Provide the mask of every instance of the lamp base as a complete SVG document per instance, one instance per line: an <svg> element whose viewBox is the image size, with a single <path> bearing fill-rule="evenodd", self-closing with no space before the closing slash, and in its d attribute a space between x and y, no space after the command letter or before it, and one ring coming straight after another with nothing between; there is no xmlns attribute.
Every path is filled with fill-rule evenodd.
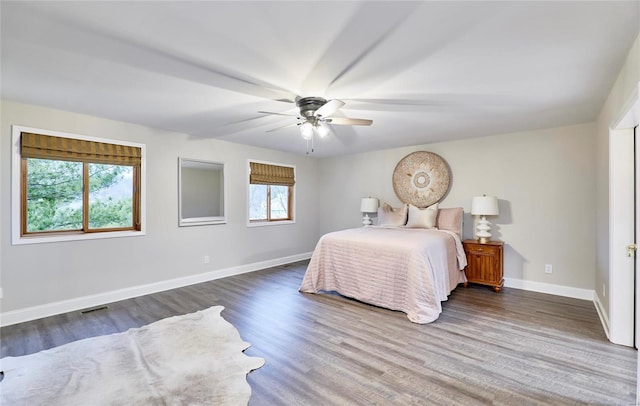
<svg viewBox="0 0 640 406"><path fill-rule="evenodd" d="M370 225L372 224L372 220L368 215L366 212L363 218L363 225L366 226Z"/></svg>
<svg viewBox="0 0 640 406"><path fill-rule="evenodd" d="M490 230L490 223L483 214L478 222L476 230L476 236L479 243L485 244L489 242L491 237Z"/></svg>

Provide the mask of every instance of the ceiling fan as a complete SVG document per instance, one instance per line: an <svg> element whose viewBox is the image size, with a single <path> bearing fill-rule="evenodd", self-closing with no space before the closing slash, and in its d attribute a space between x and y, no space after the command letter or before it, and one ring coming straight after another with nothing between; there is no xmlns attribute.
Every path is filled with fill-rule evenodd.
<svg viewBox="0 0 640 406"><path fill-rule="evenodd" d="M275 128L267 131L270 132L289 127L299 126L302 138L307 141L307 154L309 151L309 144L311 144L311 150L313 153L313 137L316 133L321 139L329 135L330 129L326 124L347 125L358 125L367 126L371 125L373 121L369 119L364 119L341 117L332 117L332 115L345 105L345 102L335 99L329 100L319 97L296 97L296 104L300 111L300 114L275 113L276 112L259 111L259 113L277 115L292 116L297 117L298 122Z"/></svg>

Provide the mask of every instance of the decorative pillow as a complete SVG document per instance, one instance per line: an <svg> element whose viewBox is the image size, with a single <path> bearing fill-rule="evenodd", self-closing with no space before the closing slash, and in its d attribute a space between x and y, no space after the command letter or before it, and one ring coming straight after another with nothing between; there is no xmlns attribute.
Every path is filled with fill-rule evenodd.
<svg viewBox="0 0 640 406"><path fill-rule="evenodd" d="M380 207L378 209L378 226L388 226L399 227L405 225L407 220L407 206L406 204L401 207L397 208L391 207L389 204L385 203Z"/></svg>
<svg viewBox="0 0 640 406"><path fill-rule="evenodd" d="M410 228L421 228L432 229L436 228L437 221L438 207L439 203L435 203L435 204L423 209L417 207L410 204L408 212L408 221L406 226Z"/></svg>
<svg viewBox="0 0 640 406"><path fill-rule="evenodd" d="M462 207L458 207L456 208L443 208L439 209L437 217L437 225L438 229L443 230L449 230L458 234L462 239L462 225L464 212Z"/></svg>

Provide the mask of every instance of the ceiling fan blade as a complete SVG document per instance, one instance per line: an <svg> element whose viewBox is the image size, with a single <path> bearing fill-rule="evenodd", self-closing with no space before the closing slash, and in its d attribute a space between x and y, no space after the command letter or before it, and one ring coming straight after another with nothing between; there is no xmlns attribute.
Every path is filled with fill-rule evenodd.
<svg viewBox="0 0 640 406"><path fill-rule="evenodd" d="M258 113L273 115L290 116L297 117L300 115L296 114L282 113L263 111L258 111Z"/></svg>
<svg viewBox="0 0 640 406"><path fill-rule="evenodd" d="M348 118L344 117L333 117L325 121L331 124L344 125L359 125L368 126L372 124L373 120L367 119Z"/></svg>
<svg viewBox="0 0 640 406"><path fill-rule="evenodd" d="M343 106L346 103L340 100L334 99L328 101L318 109L315 113L316 116L326 117L330 116Z"/></svg>
<svg viewBox="0 0 640 406"><path fill-rule="evenodd" d="M432 99L396 99L386 98L368 99L349 99L352 101L364 103L376 104L399 105L414 105L418 106L429 105L440 105L444 104L440 101L436 101Z"/></svg>
<svg viewBox="0 0 640 406"><path fill-rule="evenodd" d="M268 132L272 132L286 128L293 127L297 126L299 124L297 123L291 123L293 124L289 124L282 126L278 127L265 131Z"/></svg>

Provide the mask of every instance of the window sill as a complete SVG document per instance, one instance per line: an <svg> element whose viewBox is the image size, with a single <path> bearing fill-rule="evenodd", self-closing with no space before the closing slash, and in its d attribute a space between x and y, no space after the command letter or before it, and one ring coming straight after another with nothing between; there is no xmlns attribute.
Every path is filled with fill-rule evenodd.
<svg viewBox="0 0 640 406"><path fill-rule="evenodd" d="M51 235L23 236L25 237L15 236L12 240L12 245L21 245L45 243L49 243L73 241L77 241L101 239L143 236L147 234L143 231L115 231L113 232L91 233L68 234L64 235Z"/></svg>
<svg viewBox="0 0 640 406"><path fill-rule="evenodd" d="M226 217L221 216L217 217L207 217L179 218L179 227L188 226L211 225L218 224L227 224Z"/></svg>
<svg viewBox="0 0 640 406"><path fill-rule="evenodd" d="M249 222L246 227L258 227L269 226L288 225L295 224L295 220L284 220L280 221L275 221L253 222Z"/></svg>

